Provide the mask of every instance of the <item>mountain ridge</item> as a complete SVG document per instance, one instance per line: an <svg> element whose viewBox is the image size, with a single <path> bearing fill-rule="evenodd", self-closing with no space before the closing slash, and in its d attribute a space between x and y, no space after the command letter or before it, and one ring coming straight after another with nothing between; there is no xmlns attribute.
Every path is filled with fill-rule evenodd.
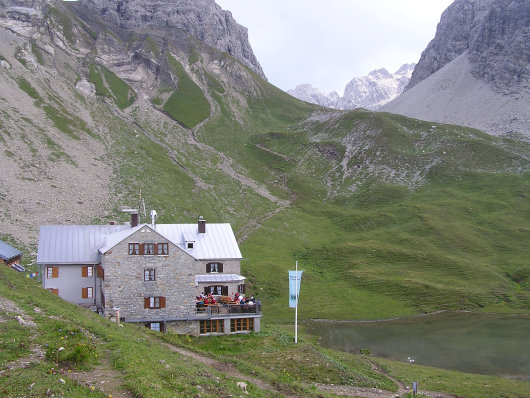
<svg viewBox="0 0 530 398"><path fill-rule="evenodd" d="M380 107L398 96L403 90L409 79L415 64L404 64L394 73L390 73L384 68L377 69L370 72L364 76L354 77L345 87L344 92L342 97L335 92L327 94L316 88L308 84L298 85L295 89L286 91L291 95L301 100L334 109L348 109L363 108L371 110L376 110Z"/></svg>

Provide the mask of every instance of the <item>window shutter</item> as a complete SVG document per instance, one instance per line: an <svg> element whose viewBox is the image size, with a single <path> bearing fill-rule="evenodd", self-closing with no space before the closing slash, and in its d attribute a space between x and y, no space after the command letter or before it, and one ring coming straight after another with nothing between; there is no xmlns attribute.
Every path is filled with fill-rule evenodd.
<svg viewBox="0 0 530 398"><path fill-rule="evenodd" d="M159 300L160 308L165 308L166 306L166 298L162 296L158 298L160 299Z"/></svg>
<svg viewBox="0 0 530 398"><path fill-rule="evenodd" d="M52 267L52 278L58 278L59 276L59 268L57 267Z"/></svg>
<svg viewBox="0 0 530 398"><path fill-rule="evenodd" d="M82 277L88 277L88 268L87 266L83 266L82 269Z"/></svg>
<svg viewBox="0 0 530 398"><path fill-rule="evenodd" d="M88 298L88 288L82 288L82 298Z"/></svg>
<svg viewBox="0 0 530 398"><path fill-rule="evenodd" d="M146 244L143 243L139 244L139 253L140 255L144 255L145 251L145 245Z"/></svg>
<svg viewBox="0 0 530 398"><path fill-rule="evenodd" d="M206 273L210 273L211 271L211 263L208 263L206 266Z"/></svg>
<svg viewBox="0 0 530 398"><path fill-rule="evenodd" d="M58 296L59 294L59 289L51 289L53 294L54 294Z"/></svg>
<svg viewBox="0 0 530 398"><path fill-rule="evenodd" d="M150 299L149 297L145 297L144 300L144 308L150 308Z"/></svg>
<svg viewBox="0 0 530 398"><path fill-rule="evenodd" d="M224 296L228 296L228 286L222 286L221 293Z"/></svg>
<svg viewBox="0 0 530 398"><path fill-rule="evenodd" d="M204 292L205 295L207 295L211 293L211 288L212 287L209 286L205 287Z"/></svg>
<svg viewBox="0 0 530 398"><path fill-rule="evenodd" d="M104 279L104 268L103 270L102 266L98 265L96 266L97 276L99 278Z"/></svg>
<svg viewBox="0 0 530 398"><path fill-rule="evenodd" d="M218 272L221 272L219 273L223 272L223 265L222 263L218 263Z"/></svg>

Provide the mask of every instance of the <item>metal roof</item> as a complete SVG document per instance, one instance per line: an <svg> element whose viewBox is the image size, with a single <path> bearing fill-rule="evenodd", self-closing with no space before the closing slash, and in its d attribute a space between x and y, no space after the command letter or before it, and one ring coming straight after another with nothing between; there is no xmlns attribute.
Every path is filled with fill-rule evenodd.
<svg viewBox="0 0 530 398"><path fill-rule="evenodd" d="M195 283L203 283L224 282L240 282L245 280L246 278L242 276L235 274L226 274L220 273L222 274L211 274L199 275L195 275Z"/></svg>
<svg viewBox="0 0 530 398"><path fill-rule="evenodd" d="M158 224L154 227L156 231L196 259L204 260L213 259L242 259L241 253L232 229L230 223L221 223L215 224L211 223L206 225L206 233L198 233L198 224ZM186 242L193 242L193 249L187 249Z"/></svg>
<svg viewBox="0 0 530 398"><path fill-rule="evenodd" d="M22 255L22 252L19 250L0 240L0 258L5 261L9 260L15 257Z"/></svg>
<svg viewBox="0 0 530 398"><path fill-rule="evenodd" d="M37 260L37 264L94 264L100 262L98 249L104 244L107 236L113 234L117 234L125 230L130 231L131 229L130 225L51 225L40 227Z"/></svg>
<svg viewBox="0 0 530 398"><path fill-rule="evenodd" d="M158 224L153 227L148 224L141 224L133 228L128 225L114 225L86 226L82 225L60 226L41 226L39 236L37 263L42 264L63 264L98 263L100 259L100 253L104 253L140 229L147 227L158 233L163 237L180 248L194 258L202 260L217 259L242 259L241 253L230 224L226 223L219 224L206 224L206 233L199 234L197 224ZM194 241L193 248L189 250L186 245L187 241Z"/></svg>

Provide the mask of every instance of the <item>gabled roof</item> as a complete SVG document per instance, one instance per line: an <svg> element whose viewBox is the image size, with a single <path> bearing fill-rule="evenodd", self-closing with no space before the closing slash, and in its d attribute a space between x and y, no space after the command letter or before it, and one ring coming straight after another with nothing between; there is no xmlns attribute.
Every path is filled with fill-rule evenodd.
<svg viewBox="0 0 530 398"><path fill-rule="evenodd" d="M5 261L7 261L15 257L22 255L22 252L19 250L0 240L0 258Z"/></svg>
<svg viewBox="0 0 530 398"><path fill-rule="evenodd" d="M83 263L88 264L100 262L100 253L106 252L142 228L150 228L194 258L199 260L220 259L242 259L241 253L230 224L223 223L221 224L207 224L205 233L199 234L197 224L158 224L154 227L148 224L141 224L133 228L128 225L119 225L87 226L80 225L64 226L41 226L39 236L37 263L42 264L78 264ZM192 249L188 249L186 245L190 241L194 242Z"/></svg>
<svg viewBox="0 0 530 398"><path fill-rule="evenodd" d="M37 264L95 264L100 262L98 249L105 243L105 239L109 235L131 230L130 225L50 225L40 227L37 260Z"/></svg>
<svg viewBox="0 0 530 398"><path fill-rule="evenodd" d="M132 229L107 236L105 244L99 248L100 253L104 253L140 229L145 227L149 228L180 248L194 258L198 260L219 259L242 259L241 253L230 224L228 223L221 223L219 224L208 224L206 227L206 233L199 233L197 224L157 224L153 227L148 224L142 224ZM193 248L188 250L186 242L193 242Z"/></svg>

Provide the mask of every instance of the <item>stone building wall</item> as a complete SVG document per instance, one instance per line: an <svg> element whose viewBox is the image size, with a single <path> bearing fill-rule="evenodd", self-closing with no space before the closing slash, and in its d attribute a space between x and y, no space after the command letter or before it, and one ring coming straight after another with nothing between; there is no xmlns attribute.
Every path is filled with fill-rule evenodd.
<svg viewBox="0 0 530 398"><path fill-rule="evenodd" d="M173 318L193 313L195 309L194 292L195 260L189 255L154 231L150 227L145 226L115 246L102 256L102 264L105 274L104 286L105 306L105 312L110 313L114 307L120 307L120 316L128 320L137 320L154 321ZM168 255L129 255L129 243L168 243ZM165 308L156 309L144 308L144 298L153 296L165 297L166 303ZM155 269L155 281L144 281L144 269Z"/></svg>

